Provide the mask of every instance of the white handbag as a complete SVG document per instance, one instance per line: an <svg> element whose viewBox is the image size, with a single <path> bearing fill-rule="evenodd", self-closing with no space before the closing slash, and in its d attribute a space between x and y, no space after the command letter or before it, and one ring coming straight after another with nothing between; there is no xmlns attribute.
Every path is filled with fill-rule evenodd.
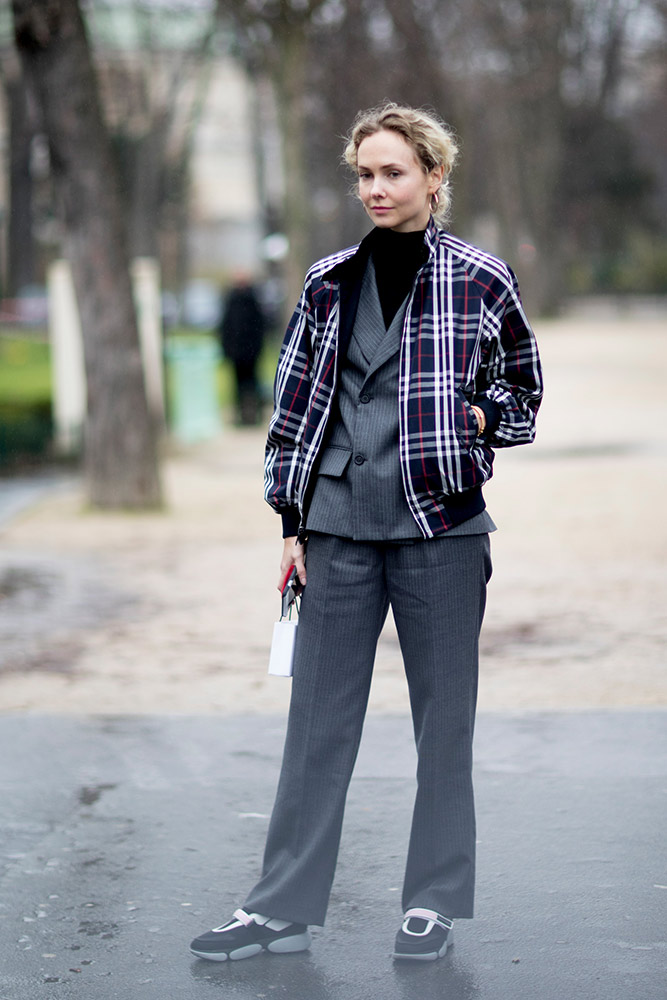
<svg viewBox="0 0 667 1000"><path fill-rule="evenodd" d="M282 619L274 624L268 672L273 675L287 677L292 676L293 660L298 623L298 619Z"/></svg>
<svg viewBox="0 0 667 1000"><path fill-rule="evenodd" d="M281 618L274 625L268 672L273 675L287 677L292 677L293 660L298 623L298 617L291 617L298 610L297 597L298 580L294 566L286 576L281 591Z"/></svg>

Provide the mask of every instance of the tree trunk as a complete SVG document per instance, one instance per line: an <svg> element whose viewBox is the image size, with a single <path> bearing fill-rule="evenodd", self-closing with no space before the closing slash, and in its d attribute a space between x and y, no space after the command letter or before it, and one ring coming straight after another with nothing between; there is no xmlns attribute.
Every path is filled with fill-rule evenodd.
<svg viewBox="0 0 667 1000"><path fill-rule="evenodd" d="M130 210L128 222L128 243L131 257L156 257L159 249L159 236L164 199L167 150L167 123L162 119L152 123L150 128L135 140L131 140L126 147L129 168L128 203Z"/></svg>
<svg viewBox="0 0 667 1000"><path fill-rule="evenodd" d="M286 279L288 312L293 309L301 293L306 270L312 261L308 260L310 216L310 199L313 193L309 188L306 178L305 121L307 45L306 40L307 23L300 18L277 26L277 43L280 59L276 61L274 77L282 141L285 184L284 209L284 229L289 242L289 251L286 261Z"/></svg>
<svg viewBox="0 0 667 1000"><path fill-rule="evenodd" d="M35 282L35 253L32 204L33 186L30 161L32 140L34 135L33 121L29 111L25 82L19 64L12 61L5 83L8 113L9 137L9 203L7 249L7 287L4 295L15 297L21 289Z"/></svg>
<svg viewBox="0 0 667 1000"><path fill-rule="evenodd" d="M85 436L85 465L89 500L95 507L147 509L161 504L156 435L149 416L130 279L122 203L108 133L103 120L88 41L77 0L12 0L16 42L28 81L32 85L41 110L50 148L52 168L58 187L82 325L88 394Z"/></svg>

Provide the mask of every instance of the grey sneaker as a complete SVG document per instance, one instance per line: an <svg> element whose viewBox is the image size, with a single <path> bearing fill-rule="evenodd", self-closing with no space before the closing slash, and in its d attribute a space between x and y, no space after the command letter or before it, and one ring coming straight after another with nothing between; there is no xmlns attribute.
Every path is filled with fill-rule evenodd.
<svg viewBox="0 0 667 1000"><path fill-rule="evenodd" d="M274 953L288 953L302 951L308 949L311 943L311 937L306 925L266 917L256 913L248 913L242 909L237 909L229 922L199 936L190 944L190 951L197 957L214 961L238 960L253 957L265 950Z"/></svg>
<svg viewBox="0 0 667 1000"><path fill-rule="evenodd" d="M452 933L453 921L431 910L420 908L413 908L406 911L402 925L397 935L393 955L395 959L407 960L432 961L444 956L452 943Z"/></svg>

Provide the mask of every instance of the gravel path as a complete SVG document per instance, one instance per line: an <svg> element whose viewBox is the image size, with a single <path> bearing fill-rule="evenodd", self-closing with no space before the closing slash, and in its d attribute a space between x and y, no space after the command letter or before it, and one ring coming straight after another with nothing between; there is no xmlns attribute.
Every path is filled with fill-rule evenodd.
<svg viewBox="0 0 667 1000"><path fill-rule="evenodd" d="M263 431L225 430L217 441L170 457L164 469L170 508L166 514L133 516L85 513L77 486L46 494L4 524L0 550L0 711L99 713L261 713L281 711L288 705L289 681L266 676L268 649L277 607L275 580L280 547L279 521L261 499ZM486 490L487 505L500 529L492 538L495 568L482 640L480 708L494 711L667 705L667 528L662 514L667 483L667 328L658 318L616 315L607 318L562 320L536 325L544 359L547 393L534 446L497 453L496 476ZM390 621L381 637L370 711L407 712L406 689L395 632Z"/></svg>

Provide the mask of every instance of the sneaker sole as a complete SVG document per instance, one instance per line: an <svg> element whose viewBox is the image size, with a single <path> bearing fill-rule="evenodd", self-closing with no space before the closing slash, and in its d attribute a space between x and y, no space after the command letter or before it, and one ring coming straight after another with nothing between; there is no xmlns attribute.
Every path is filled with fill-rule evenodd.
<svg viewBox="0 0 667 1000"><path fill-rule="evenodd" d="M452 932L450 931L447 939L439 951L421 954L417 953L410 953L394 952L392 957L397 960L428 961L434 961L445 956L449 947L453 947Z"/></svg>
<svg viewBox="0 0 667 1000"><path fill-rule="evenodd" d="M276 940L265 945L257 943L238 948L230 952L211 952L199 951L192 948L190 950L193 955L202 959L219 962L241 960L253 957L265 950L275 954L283 954L300 952L309 949L311 942L311 937L309 931L301 934Z"/></svg>
<svg viewBox="0 0 667 1000"><path fill-rule="evenodd" d="M266 945L266 950L276 954L281 954L294 953L306 950L311 946L311 937L310 932L306 931L301 934L279 939Z"/></svg>

